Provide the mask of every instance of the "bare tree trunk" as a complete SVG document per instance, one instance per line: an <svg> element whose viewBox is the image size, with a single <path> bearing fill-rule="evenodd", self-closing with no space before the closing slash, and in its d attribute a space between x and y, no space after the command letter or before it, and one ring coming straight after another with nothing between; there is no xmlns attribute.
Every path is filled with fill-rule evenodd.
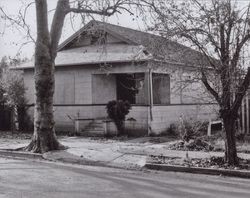
<svg viewBox="0 0 250 198"><path fill-rule="evenodd" d="M32 140L30 144L26 148L26 150L38 153L42 153L53 150L57 150L63 148L57 140L55 133L54 127L53 106L54 81L54 66L51 62L48 57L39 58L39 54L36 58L36 64L37 66L35 71L36 79L35 78L36 84L36 99L34 117L34 132Z"/></svg>
<svg viewBox="0 0 250 198"><path fill-rule="evenodd" d="M238 161L236 145L235 131L236 129L236 120L233 115L228 115L228 116L223 118L224 128L226 136L225 141L225 162L226 162L230 165L238 165L239 161Z"/></svg>
<svg viewBox="0 0 250 198"><path fill-rule="evenodd" d="M49 32L48 27L47 8L47 4L46 0L36 0L37 26L37 37L35 53L35 100L34 123L34 132L31 143L25 148L25 150L34 152L38 153L42 153L53 150L57 150L64 147L57 141L54 128L53 106L53 102L54 86L55 82L54 77L54 63L55 57L52 57L52 54L50 48L51 41Z"/></svg>

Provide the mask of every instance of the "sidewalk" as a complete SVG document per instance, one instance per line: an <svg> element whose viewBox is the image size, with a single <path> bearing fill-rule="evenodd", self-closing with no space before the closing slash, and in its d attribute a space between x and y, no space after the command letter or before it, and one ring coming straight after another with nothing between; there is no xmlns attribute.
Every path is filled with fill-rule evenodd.
<svg viewBox="0 0 250 198"><path fill-rule="evenodd" d="M103 165L113 167L125 168L130 169L139 169L143 167L146 163L147 155L145 154L140 154L140 152L133 152L141 149L151 145L152 144L148 142L144 143L137 142L109 140L95 140L88 138L70 137L72 138L66 138L59 140L62 144L70 148L65 151L49 152L43 155L45 158L51 160L56 160L75 163L97 165Z"/></svg>
<svg viewBox="0 0 250 198"><path fill-rule="evenodd" d="M151 137L137 138L135 139L122 141L114 140L95 139L79 137L66 137L59 140L64 145L70 147L64 151L56 151L50 152L43 154L43 157L48 160L82 164L107 166L131 169L139 169L145 166L147 162L147 157L151 155L157 156L176 157L185 158L187 152L185 151L168 150L167 148L170 142L160 143L153 143L149 141ZM0 149L12 149L24 146L30 141L28 140L19 140L18 142L14 140L5 141L1 140L0 145ZM212 156L224 156L224 153L220 152L210 152L192 151L188 151L189 158L208 158ZM250 159L250 154L238 153L239 157L246 159Z"/></svg>

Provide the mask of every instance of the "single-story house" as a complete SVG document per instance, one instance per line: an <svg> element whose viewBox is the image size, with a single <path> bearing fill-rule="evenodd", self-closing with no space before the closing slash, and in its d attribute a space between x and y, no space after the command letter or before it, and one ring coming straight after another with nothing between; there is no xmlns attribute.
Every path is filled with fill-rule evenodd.
<svg viewBox="0 0 250 198"><path fill-rule="evenodd" d="M176 42L165 39L159 36L104 22L92 21L60 44L57 57L55 63L55 79L54 112L57 131L72 131L76 127L79 132L101 133L108 130L107 125L103 124L107 120L106 105L110 100L127 100L132 104L132 108L127 117L126 127L128 132L135 135L158 134L165 131L171 123L175 123L181 118L189 118L201 120L207 120L216 117L216 105L213 100L209 100L209 96L200 82L191 80L192 75L196 75L198 66L203 62L200 53ZM24 83L27 89L26 96L30 104L34 103L34 62L29 62L21 65L18 69L23 69L24 79Z"/></svg>

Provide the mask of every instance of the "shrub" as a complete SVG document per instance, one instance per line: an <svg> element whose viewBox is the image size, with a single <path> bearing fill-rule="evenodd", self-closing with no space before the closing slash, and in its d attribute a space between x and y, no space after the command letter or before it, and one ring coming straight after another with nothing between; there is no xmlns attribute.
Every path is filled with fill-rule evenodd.
<svg viewBox="0 0 250 198"><path fill-rule="evenodd" d="M185 119L181 119L180 122L178 129L180 137L183 141L187 142L191 139L195 139L195 138L205 134L206 132L207 127L208 123L207 122L195 121L194 121L190 119L189 120Z"/></svg>
<svg viewBox="0 0 250 198"><path fill-rule="evenodd" d="M129 102L127 101L117 100L119 101L114 100L109 102L108 103L106 107L109 118L113 120L116 126L119 133L120 134L124 134L124 124L125 118L131 108L131 106Z"/></svg>
<svg viewBox="0 0 250 198"><path fill-rule="evenodd" d="M33 125L29 116L27 112L28 108L27 103L28 102L26 98L25 99L25 95L26 87L25 89L22 73L17 71L9 70L9 66L15 66L25 61L26 59L23 60L19 58L17 59L8 59L5 57L3 57L0 63L0 103L7 107L13 111L13 120L17 121L19 125L19 130L23 131L32 130L33 130Z"/></svg>
<svg viewBox="0 0 250 198"><path fill-rule="evenodd" d="M164 134L171 136L178 136L179 133L178 128L178 124L174 123L171 123L167 130L166 129L166 133Z"/></svg>

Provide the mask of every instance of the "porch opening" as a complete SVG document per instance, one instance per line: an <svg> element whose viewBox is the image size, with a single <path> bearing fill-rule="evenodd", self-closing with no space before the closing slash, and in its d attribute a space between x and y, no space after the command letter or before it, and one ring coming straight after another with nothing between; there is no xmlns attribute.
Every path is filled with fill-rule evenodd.
<svg viewBox="0 0 250 198"><path fill-rule="evenodd" d="M116 74L117 90L117 99L130 102L132 104L146 104L147 97L146 92L147 90L145 84L145 77L144 73L134 73L132 74Z"/></svg>

